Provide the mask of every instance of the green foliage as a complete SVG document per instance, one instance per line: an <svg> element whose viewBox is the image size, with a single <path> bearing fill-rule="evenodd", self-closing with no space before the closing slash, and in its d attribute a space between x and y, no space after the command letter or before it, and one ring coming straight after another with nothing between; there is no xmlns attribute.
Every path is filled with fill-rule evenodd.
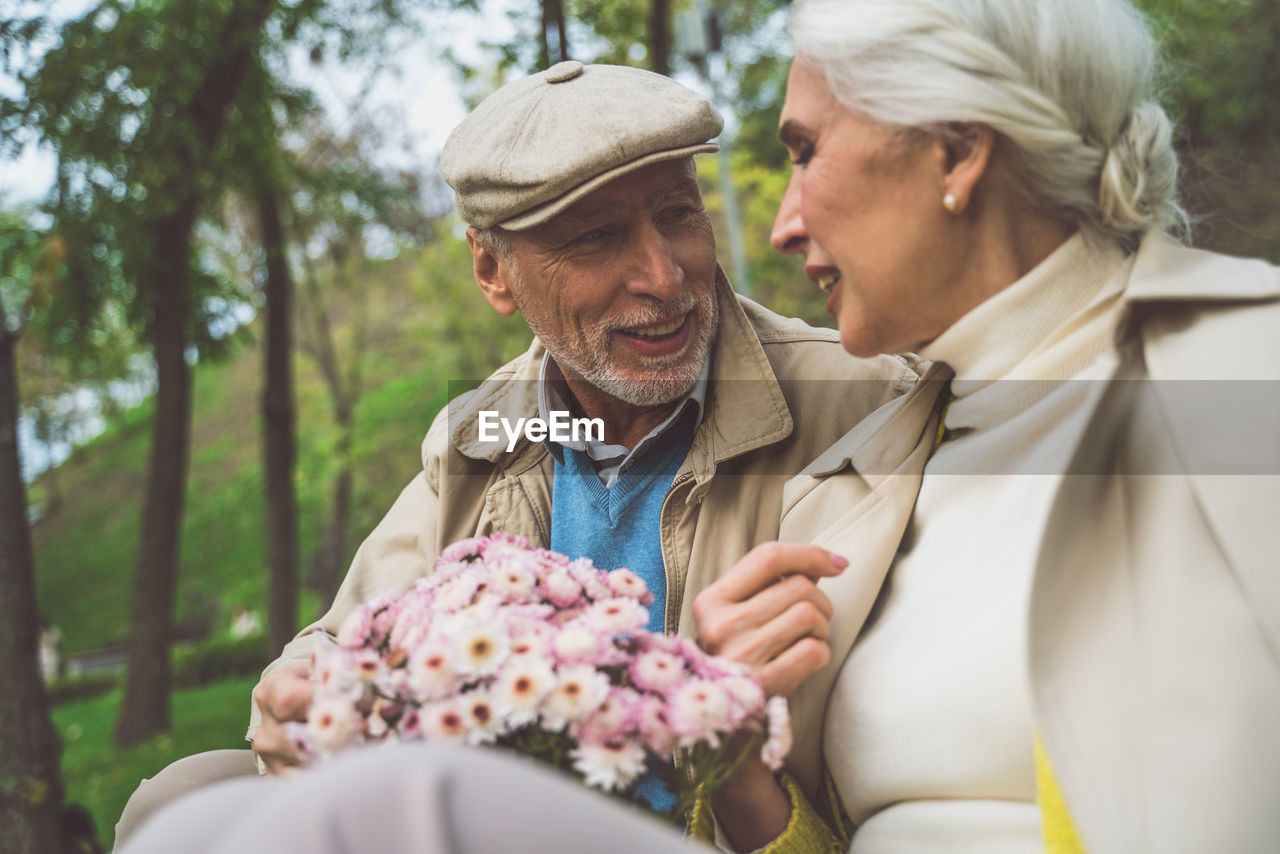
<svg viewBox="0 0 1280 854"><path fill-rule="evenodd" d="M189 646L176 648L173 653L174 666L173 673L174 685L178 688L192 688L210 684L234 677L257 676L276 655L268 651L265 635L258 633L241 638L217 637Z"/></svg>
<svg viewBox="0 0 1280 854"><path fill-rule="evenodd" d="M181 757L208 750L245 747L244 732L248 721L250 692L258 679L257 675L223 681L196 689L175 692L173 700L173 730L127 750L115 747L111 738L121 694L117 689L100 696L59 706L52 713L63 742L62 767L67 790L67 802L84 804L91 813L105 850L111 850L115 824L128 798L144 778L153 776L162 768Z"/></svg>
<svg viewBox="0 0 1280 854"><path fill-rule="evenodd" d="M98 672L58 679L46 686L46 691L50 704L55 707L78 701L96 697L118 688L121 684L120 672Z"/></svg>

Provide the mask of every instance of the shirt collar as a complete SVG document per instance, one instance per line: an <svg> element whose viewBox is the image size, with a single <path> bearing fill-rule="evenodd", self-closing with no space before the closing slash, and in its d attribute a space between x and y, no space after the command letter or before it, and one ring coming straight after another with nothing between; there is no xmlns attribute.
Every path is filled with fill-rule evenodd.
<svg viewBox="0 0 1280 854"><path fill-rule="evenodd" d="M703 417L709 381L711 356L710 352L703 363L700 374L692 389L680 401L664 421L652 429L630 450L624 445L590 439L561 441L544 440L544 446L563 463L563 448L584 453L596 463L609 465L616 475L641 454L651 443L671 429L685 412L692 407L694 412L690 429L695 430ZM538 396L538 416L548 422L551 410L566 411L571 409L568 403L566 382L562 371L548 353L543 356L539 373Z"/></svg>

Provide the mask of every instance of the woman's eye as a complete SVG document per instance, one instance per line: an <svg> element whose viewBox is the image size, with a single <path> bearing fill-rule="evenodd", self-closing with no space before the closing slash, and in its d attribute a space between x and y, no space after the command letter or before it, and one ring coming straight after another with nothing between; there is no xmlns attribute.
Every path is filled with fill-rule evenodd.
<svg viewBox="0 0 1280 854"><path fill-rule="evenodd" d="M811 159L814 153L814 147L812 143L803 140L796 145L791 161L793 165L802 166L807 164Z"/></svg>

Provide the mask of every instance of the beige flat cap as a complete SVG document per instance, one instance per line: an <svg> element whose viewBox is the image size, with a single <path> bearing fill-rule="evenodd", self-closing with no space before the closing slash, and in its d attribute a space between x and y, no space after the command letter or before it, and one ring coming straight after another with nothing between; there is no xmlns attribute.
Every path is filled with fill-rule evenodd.
<svg viewBox="0 0 1280 854"><path fill-rule="evenodd" d="M565 61L542 72L508 84L489 96L450 134L439 162L443 177L455 192L458 211L466 222L480 228L496 226L518 231L547 221L595 189L620 176L650 164L717 150L719 146L708 141L720 133L724 121L706 98L667 77L636 68Z"/></svg>

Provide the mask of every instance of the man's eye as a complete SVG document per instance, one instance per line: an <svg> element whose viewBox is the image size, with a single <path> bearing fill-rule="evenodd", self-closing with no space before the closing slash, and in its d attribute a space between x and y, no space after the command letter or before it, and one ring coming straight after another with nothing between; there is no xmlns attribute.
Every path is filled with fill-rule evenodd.
<svg viewBox="0 0 1280 854"><path fill-rule="evenodd" d="M587 244L599 242L606 240L613 234L611 230L603 228L598 228L589 230L580 234L574 238L572 242L576 244Z"/></svg>
<svg viewBox="0 0 1280 854"><path fill-rule="evenodd" d="M696 213L696 209L691 205L678 205L664 209L662 213L663 218L673 221L684 219Z"/></svg>
<svg viewBox="0 0 1280 854"><path fill-rule="evenodd" d="M807 141L802 141L797 143L791 161L793 165L802 166L807 164L811 159L814 153L814 148L813 144Z"/></svg>

